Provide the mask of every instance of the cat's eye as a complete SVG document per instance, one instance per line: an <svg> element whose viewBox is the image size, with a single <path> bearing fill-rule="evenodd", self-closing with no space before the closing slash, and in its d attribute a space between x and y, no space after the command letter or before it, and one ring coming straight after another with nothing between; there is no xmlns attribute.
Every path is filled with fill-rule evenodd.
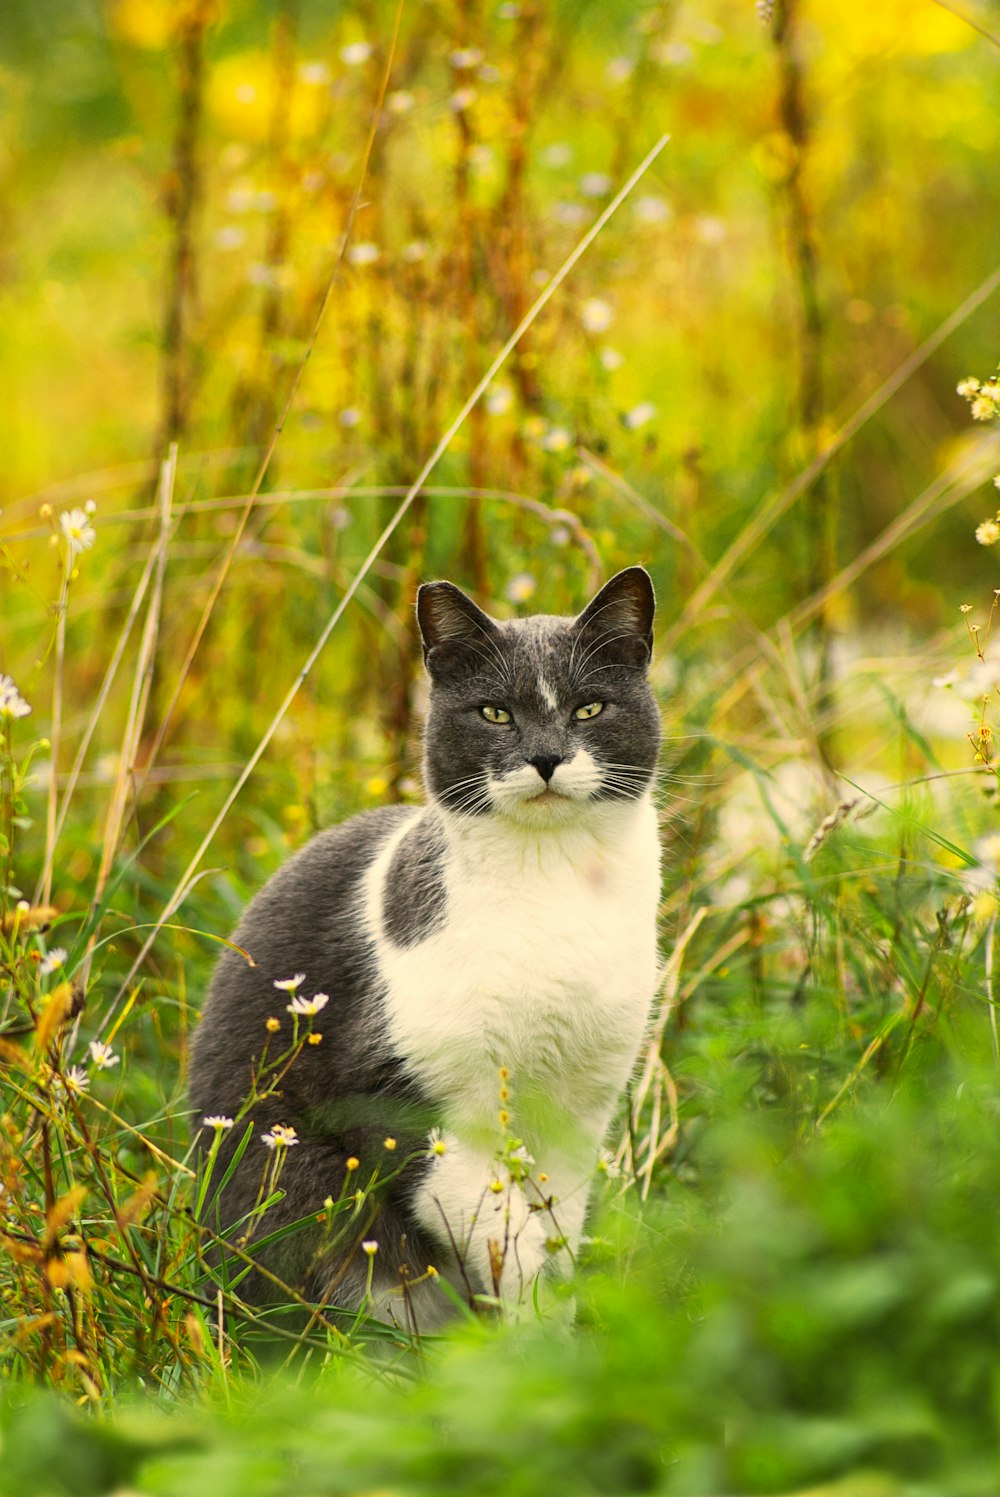
<svg viewBox="0 0 1000 1497"><path fill-rule="evenodd" d="M597 701L579 706L574 710L573 717L577 720L587 720L595 717L600 714L604 707L604 702Z"/></svg>
<svg viewBox="0 0 1000 1497"><path fill-rule="evenodd" d="M483 717L488 721L495 724L505 724L511 721L511 713L504 708L491 704L481 706L480 711Z"/></svg>

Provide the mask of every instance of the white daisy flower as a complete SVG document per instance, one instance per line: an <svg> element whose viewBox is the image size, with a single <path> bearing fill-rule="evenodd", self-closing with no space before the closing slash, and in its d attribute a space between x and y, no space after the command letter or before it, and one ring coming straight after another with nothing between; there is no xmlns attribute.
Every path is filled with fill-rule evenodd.
<svg viewBox="0 0 1000 1497"><path fill-rule="evenodd" d="M55 947L42 958L39 967L40 976L47 976L57 969L63 966L67 957L67 951L63 948Z"/></svg>
<svg viewBox="0 0 1000 1497"><path fill-rule="evenodd" d="M363 1250L369 1257L373 1257L377 1253L379 1244L376 1240L365 1240L361 1245Z"/></svg>
<svg viewBox="0 0 1000 1497"><path fill-rule="evenodd" d="M595 297L585 301L581 307L580 316L581 323L586 331L597 334L607 331L613 323L615 314L612 307L607 301Z"/></svg>
<svg viewBox="0 0 1000 1497"><path fill-rule="evenodd" d="M371 57L373 49L370 43L363 41L358 41L342 48L340 52L340 58L345 65L352 67L363 65Z"/></svg>
<svg viewBox="0 0 1000 1497"><path fill-rule="evenodd" d="M85 509L75 508L61 514L59 518L60 527L68 544L71 557L91 548L96 538L96 532Z"/></svg>
<svg viewBox="0 0 1000 1497"><path fill-rule="evenodd" d="M501 415L510 410L514 402L514 396L512 390L506 386L497 386L489 390L485 398L485 407L490 415Z"/></svg>
<svg viewBox="0 0 1000 1497"><path fill-rule="evenodd" d="M446 1144L439 1127L435 1127L430 1132L428 1139L430 1150L433 1155L439 1157L443 1156L446 1152Z"/></svg>
<svg viewBox="0 0 1000 1497"><path fill-rule="evenodd" d="M290 994L294 993L297 989L305 980L306 974L301 972L288 979L274 981L273 985L277 989L284 991Z"/></svg>
<svg viewBox="0 0 1000 1497"><path fill-rule="evenodd" d="M312 1016L321 1011L329 1001L329 995L322 993L317 993L310 999L295 997L291 1003L287 1005L287 1011L295 1015Z"/></svg>
<svg viewBox="0 0 1000 1497"><path fill-rule="evenodd" d="M378 246L371 242L362 242L349 246L345 257L351 265L363 268L376 263L380 257L380 251Z"/></svg>
<svg viewBox="0 0 1000 1497"><path fill-rule="evenodd" d="M272 1150L280 1149L297 1145L300 1141L293 1126L288 1126L276 1123L269 1132L262 1135L261 1142L268 1148Z"/></svg>
<svg viewBox="0 0 1000 1497"><path fill-rule="evenodd" d="M208 1115L203 1118L202 1123L202 1127L211 1128L218 1132L230 1129L234 1126L235 1120L224 1115Z"/></svg>
<svg viewBox="0 0 1000 1497"><path fill-rule="evenodd" d="M0 716L7 716L13 718L20 718L29 714L32 710L29 704L24 700L11 677L0 673Z"/></svg>
<svg viewBox="0 0 1000 1497"><path fill-rule="evenodd" d="M88 1047L92 1062L99 1071L109 1069L119 1064L120 1057L114 1054L111 1046L100 1041L96 1040L91 1042Z"/></svg>
<svg viewBox="0 0 1000 1497"><path fill-rule="evenodd" d="M84 1068L75 1065L68 1068L64 1075L66 1086L71 1090L81 1092L88 1088L90 1079Z"/></svg>
<svg viewBox="0 0 1000 1497"><path fill-rule="evenodd" d="M624 415L623 420L625 426L630 430L635 430L646 424L656 416L656 408L651 402L642 402Z"/></svg>

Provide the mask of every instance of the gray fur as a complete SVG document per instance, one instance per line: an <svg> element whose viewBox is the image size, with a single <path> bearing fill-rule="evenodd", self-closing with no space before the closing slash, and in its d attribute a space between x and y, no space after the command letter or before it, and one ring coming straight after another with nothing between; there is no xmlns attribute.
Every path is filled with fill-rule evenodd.
<svg viewBox="0 0 1000 1497"><path fill-rule="evenodd" d="M321 1212L324 1202L417 1154L377 1195L378 1219L365 1216L343 1240L331 1242L319 1226L293 1235L257 1255L262 1265L308 1298L356 1309L362 1298L368 1264L359 1250L362 1237L378 1237L375 1288L398 1286L402 1264L411 1277L448 1260L448 1242L427 1240L410 1215L409 1202L426 1167L426 1138L444 1100L426 1095L406 1056L393 1053L386 1031L384 990L372 944L359 919L360 884L382 845L409 816L415 823L396 848L385 884L383 935L398 947L413 947L447 925L446 843L440 815L396 807L366 813L318 836L273 877L248 908L233 937L257 965L228 950L219 962L193 1048L189 1087L198 1125L209 1113L237 1117L266 1044L272 1058L291 1042L290 998L274 984L305 972L300 996L327 993L330 1001L313 1022L322 1042L304 1047L273 1095L262 1099L249 1114L256 1132L216 1208L215 1228L238 1243L269 1163L259 1137L277 1123L294 1126L301 1142L285 1152L279 1183L285 1197L267 1211L261 1234ZM539 616L519 621L495 622L449 582L430 583L419 590L418 615L432 687L425 745L425 782L432 800L462 816L492 815L485 780L539 760L568 758L581 743L609 770L596 798L619 799L643 795L654 773L659 743L659 715L646 681L654 603L647 573L632 567L612 580L578 618ZM256 1272L240 1285L241 1295L256 1302L283 1297ZM246 1117L223 1137L215 1179L220 1178L246 1128ZM499 728L481 715L484 703L510 708L513 721ZM573 709L592 700L606 703L600 715L584 723L574 720ZM348 1181L345 1162L353 1155L361 1165ZM387 1162L385 1137L397 1139L397 1150ZM280 1020L279 1034L268 1034L267 1019ZM199 1142L207 1148L212 1134L203 1128Z"/></svg>
<svg viewBox="0 0 1000 1497"><path fill-rule="evenodd" d="M384 930L389 940L399 947L415 946L446 923L447 898L444 874L446 844L442 827L437 817L427 817L410 830L396 848L388 874L388 883L395 893L384 911Z"/></svg>

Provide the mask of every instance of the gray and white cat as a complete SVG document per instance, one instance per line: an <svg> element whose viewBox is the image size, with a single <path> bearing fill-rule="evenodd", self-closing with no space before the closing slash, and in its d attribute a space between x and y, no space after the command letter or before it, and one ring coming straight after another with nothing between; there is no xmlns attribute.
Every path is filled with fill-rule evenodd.
<svg viewBox="0 0 1000 1497"><path fill-rule="evenodd" d="M655 597L646 571L634 566L612 578L578 617L538 616L498 623L449 581L421 586L416 605L431 688L425 747L426 806L379 808L320 834L288 863L251 903L234 937L257 965L228 950L219 963L193 1050L190 1094L198 1114L236 1116L256 1081L255 1132L221 1197L220 1226L263 1264L239 1289L250 1300L278 1299L270 1272L312 1301L355 1310L369 1295L377 1314L408 1329L431 1329L452 1305L428 1267L433 1267L463 1299L492 1298L516 1306L538 1275L563 1272L579 1244L600 1148L640 1048L656 981L659 847L651 793L660 739L659 715L647 681ZM384 1182L363 1205L255 1251L255 1241L351 1196L377 1172ZM249 1226L276 1159L260 1141L277 1126L299 1140L280 1149L280 1200ZM222 1136L218 1180L246 1128L243 1122ZM293 1049L292 1064L269 1065Z"/></svg>

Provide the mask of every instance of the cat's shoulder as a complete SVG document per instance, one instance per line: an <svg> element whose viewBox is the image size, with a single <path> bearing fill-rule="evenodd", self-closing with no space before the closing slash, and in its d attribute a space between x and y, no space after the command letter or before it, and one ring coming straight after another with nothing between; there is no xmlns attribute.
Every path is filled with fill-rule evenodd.
<svg viewBox="0 0 1000 1497"><path fill-rule="evenodd" d="M266 906L291 900L305 908L313 908L358 883L388 840L419 815L421 808L395 805L364 811L343 822L320 831L288 860L272 877L252 902L250 909L259 914Z"/></svg>

